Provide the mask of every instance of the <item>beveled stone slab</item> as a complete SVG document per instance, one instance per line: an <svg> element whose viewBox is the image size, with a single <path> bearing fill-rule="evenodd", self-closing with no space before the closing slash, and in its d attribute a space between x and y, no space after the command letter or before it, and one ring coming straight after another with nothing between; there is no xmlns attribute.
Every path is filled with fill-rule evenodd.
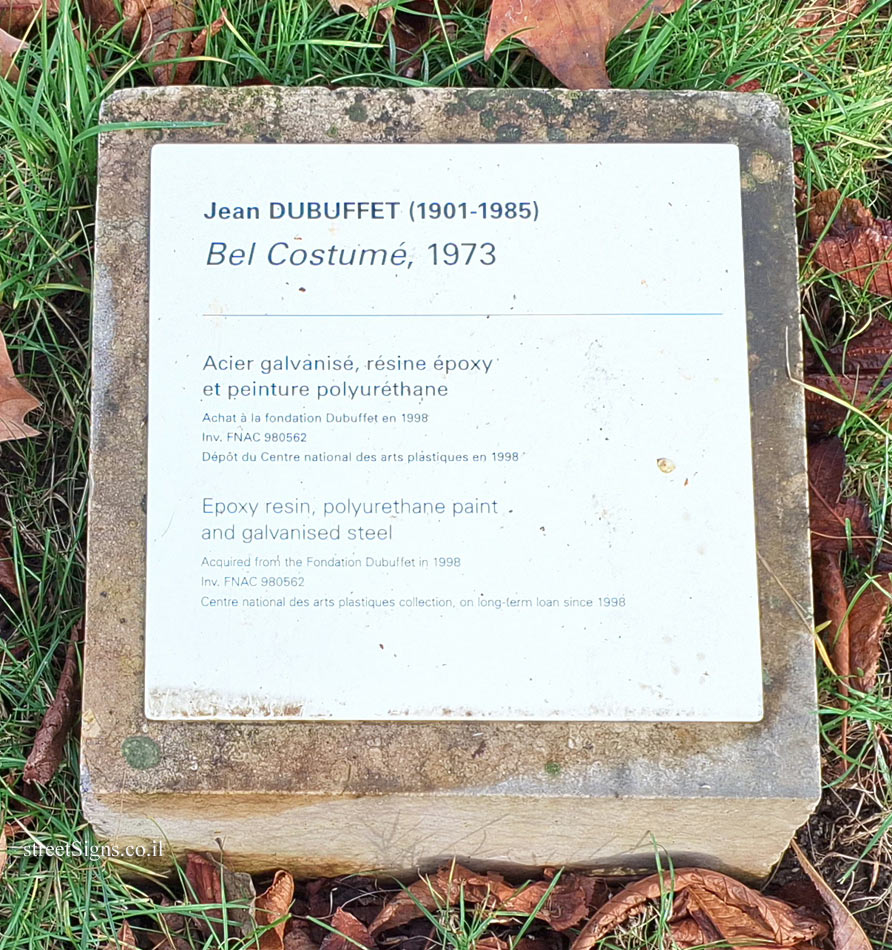
<svg viewBox="0 0 892 950"><path fill-rule="evenodd" d="M100 835L120 845L164 837L173 852L212 848L219 837L233 865L254 870L282 865L307 875L379 870L408 873L456 856L470 864L523 869L554 865L617 869L651 865L654 841L679 863L699 862L755 878L766 873L820 796L811 613L802 391L786 374L800 359L789 130L780 106L770 97L722 93L679 93L409 90L235 89L174 88L118 92L104 105L104 123L152 123L159 127L108 131L101 135L94 324L94 385L88 600L82 768L86 812ZM540 142L700 142L737 144L740 155L765 714L759 723L537 722L203 722L146 720L143 714L144 668L149 159L153 144L203 142Z"/></svg>

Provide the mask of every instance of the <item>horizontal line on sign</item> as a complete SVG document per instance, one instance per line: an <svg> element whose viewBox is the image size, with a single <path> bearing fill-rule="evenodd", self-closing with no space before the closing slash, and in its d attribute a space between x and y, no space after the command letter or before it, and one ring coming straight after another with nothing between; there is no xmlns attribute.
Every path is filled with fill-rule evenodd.
<svg viewBox="0 0 892 950"><path fill-rule="evenodd" d="M359 314L324 314L302 313L204 313L204 317L286 317L370 317L403 316L409 317L424 316L436 317L475 316L530 316L534 317L585 316L625 317L632 316L723 316L723 312L602 312L563 314L541 313L481 313L464 314L447 313L427 314L389 314L385 313Z"/></svg>

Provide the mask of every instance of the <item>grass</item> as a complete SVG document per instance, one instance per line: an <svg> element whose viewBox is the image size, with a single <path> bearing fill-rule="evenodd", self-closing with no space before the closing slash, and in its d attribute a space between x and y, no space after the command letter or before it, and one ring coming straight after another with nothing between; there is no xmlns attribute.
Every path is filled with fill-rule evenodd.
<svg viewBox="0 0 892 950"><path fill-rule="evenodd" d="M36 20L18 62L23 76L17 83L0 82L0 322L17 372L45 407L31 418L42 437L0 445L0 533L13 551L24 595L21 603L6 599L0 618L0 817L32 815L29 835L42 843L93 842L79 809L75 740L70 741L63 767L39 802L24 796L19 779L36 728L55 688L70 627L82 616L87 446L89 307L98 110L104 97L115 88L150 83L151 76L119 29L97 36L72 0L63 0L55 21ZM654 89L725 89L731 76L760 81L763 90L780 95L791 111L794 140L805 148L800 174L809 188L835 187L888 217L892 200L892 31L889 0L872 3L829 44L794 26L799 3L710 0L617 39L609 49L609 67L615 86ZM434 33L421 51L413 77L403 76L395 44L353 13L334 13L326 0L236 0L226 3L229 24L208 43L207 58L196 66L196 82L230 86L258 77L287 85L551 86L554 81L515 39L483 62L486 13L468 1L447 14L455 29ZM831 676L822 680L822 725L829 764L841 760L836 744L840 716L849 718L850 745L842 768L831 767L823 809L804 836L816 863L869 925L879 945L892 947L887 920L892 899L892 781L882 735L892 736L892 680L887 663L877 690L841 712ZM0 886L0 948L100 947L129 919L145 932L163 930L162 882L127 883L115 862L24 856L28 836L11 843L10 858ZM804 261L802 309L819 348L844 341L871 319L887 319L889 305ZM853 414L841 431L849 456L848 486L870 502L878 532L888 531L889 438ZM198 23L207 24L220 14L220 3L198 0ZM618 942L639 948L652 940L643 936ZM850 564L850 580L862 584L865 574Z"/></svg>

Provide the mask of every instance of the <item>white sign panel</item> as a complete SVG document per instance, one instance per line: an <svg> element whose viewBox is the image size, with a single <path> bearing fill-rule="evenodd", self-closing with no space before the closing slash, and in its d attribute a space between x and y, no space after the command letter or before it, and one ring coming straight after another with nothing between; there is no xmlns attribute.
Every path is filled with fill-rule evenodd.
<svg viewBox="0 0 892 950"><path fill-rule="evenodd" d="M732 145L170 145L152 152L146 706L149 718L396 720L759 720L762 700L738 154Z"/></svg>

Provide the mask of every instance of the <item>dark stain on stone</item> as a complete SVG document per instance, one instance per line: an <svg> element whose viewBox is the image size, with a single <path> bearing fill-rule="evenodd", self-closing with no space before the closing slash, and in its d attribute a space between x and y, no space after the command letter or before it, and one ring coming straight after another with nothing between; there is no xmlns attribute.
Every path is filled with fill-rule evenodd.
<svg viewBox="0 0 892 950"><path fill-rule="evenodd" d="M563 102L551 93L540 90L518 90L517 97L531 108L539 109L545 118L556 118L565 114L567 109Z"/></svg>
<svg viewBox="0 0 892 950"><path fill-rule="evenodd" d="M546 134L548 140L552 142L565 142L567 138L567 134L565 129L549 127Z"/></svg>
<svg viewBox="0 0 892 950"><path fill-rule="evenodd" d="M142 735L133 735L123 740L121 747L121 754L132 768L141 770L153 768L159 764L161 757L161 751L159 745L150 737Z"/></svg>
<svg viewBox="0 0 892 950"><path fill-rule="evenodd" d="M356 122L362 122L367 120L368 116L368 111L361 99L358 98L347 110L347 115L350 120Z"/></svg>
<svg viewBox="0 0 892 950"><path fill-rule="evenodd" d="M496 140L500 142L517 142L521 140L523 133L521 126L512 124L502 124L496 130Z"/></svg>
<svg viewBox="0 0 892 950"><path fill-rule="evenodd" d="M469 93L464 97L464 101L469 108L475 111L482 111L488 104L492 98L488 92L484 90L476 90Z"/></svg>
<svg viewBox="0 0 892 950"><path fill-rule="evenodd" d="M498 119L497 115L492 110L486 110L479 113L479 122L481 126L489 130L495 129Z"/></svg>

